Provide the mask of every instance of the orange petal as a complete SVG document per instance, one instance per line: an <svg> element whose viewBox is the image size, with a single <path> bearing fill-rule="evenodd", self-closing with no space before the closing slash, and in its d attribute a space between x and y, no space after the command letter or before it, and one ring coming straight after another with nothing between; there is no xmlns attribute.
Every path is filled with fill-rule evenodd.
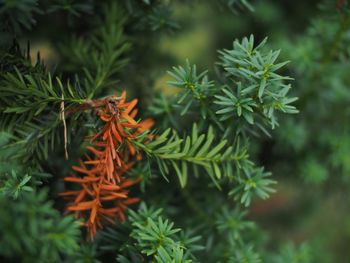
<svg viewBox="0 0 350 263"><path fill-rule="evenodd" d="M131 128L137 128L141 127L141 124L135 123L137 124L126 123L122 123L123 128L124 127Z"/></svg>
<svg viewBox="0 0 350 263"><path fill-rule="evenodd" d="M136 151L133 145L128 141L126 141L127 145L131 155L135 155Z"/></svg>
<svg viewBox="0 0 350 263"><path fill-rule="evenodd" d="M86 194L86 191L84 190L82 190L79 194L74 201L76 203L80 203L82 201Z"/></svg>
<svg viewBox="0 0 350 263"><path fill-rule="evenodd" d="M123 113L121 115L122 119L123 118L128 121L128 122L132 124L137 125L137 122L127 114Z"/></svg>
<svg viewBox="0 0 350 263"><path fill-rule="evenodd" d="M111 181L112 175L113 177L114 166L112 158L111 153L112 152L108 151L106 159L106 168L108 177Z"/></svg>
<svg viewBox="0 0 350 263"><path fill-rule="evenodd" d="M140 123L141 125L140 129L139 127L139 132L142 132L149 129L150 128L154 125L154 120L152 119L147 119L145 120L144 120Z"/></svg>
<svg viewBox="0 0 350 263"><path fill-rule="evenodd" d="M113 194L115 195L110 195L99 198L104 201L108 201L116 199L125 198L127 198L127 196L122 194Z"/></svg>
<svg viewBox="0 0 350 263"><path fill-rule="evenodd" d="M112 122L111 125L111 129L114 136L120 144L121 142L122 144L122 139L118 132L117 132L114 122Z"/></svg>
<svg viewBox="0 0 350 263"><path fill-rule="evenodd" d="M86 176L82 178L89 182L96 182L100 180L100 178L91 176Z"/></svg>
<svg viewBox="0 0 350 263"><path fill-rule="evenodd" d="M117 207L113 208L106 208L108 209L102 208L101 207L100 212L104 214L110 214L110 215L115 213L120 209Z"/></svg>
<svg viewBox="0 0 350 263"><path fill-rule="evenodd" d="M132 99L134 100L130 101L128 106L127 107L124 112L127 114L129 114L134 107L135 107L138 102L138 100L136 99Z"/></svg>
<svg viewBox="0 0 350 263"><path fill-rule="evenodd" d="M92 210L90 216L90 222L93 223L94 223L96 216L98 208L98 204L96 204L96 205L92 207Z"/></svg>
<svg viewBox="0 0 350 263"><path fill-rule="evenodd" d="M80 193L82 191L67 191L65 192L59 193L60 196L65 196L76 195Z"/></svg>
<svg viewBox="0 0 350 263"><path fill-rule="evenodd" d="M103 163L103 160L90 160L88 161L84 161L84 164L99 164Z"/></svg>
<svg viewBox="0 0 350 263"><path fill-rule="evenodd" d="M69 211L79 211L90 210L91 208L92 207L87 207L75 206L71 206L66 209Z"/></svg>
<svg viewBox="0 0 350 263"><path fill-rule="evenodd" d="M106 122L110 122L112 118L113 117L105 114L100 114L100 119Z"/></svg>
<svg viewBox="0 0 350 263"><path fill-rule="evenodd" d="M92 171L76 166L72 166L72 168L73 170L81 173L90 174L91 172Z"/></svg>
<svg viewBox="0 0 350 263"><path fill-rule="evenodd" d="M100 184L100 188L106 190L119 190L120 188L120 186L116 185L112 185Z"/></svg>
<svg viewBox="0 0 350 263"><path fill-rule="evenodd" d="M77 207L86 208L92 208L95 204L96 206L97 201L95 200L91 200L93 201L87 201L78 203L77 206Z"/></svg>
<svg viewBox="0 0 350 263"><path fill-rule="evenodd" d="M91 152L98 156L102 154L103 154L103 152L98 150L93 147L89 146L86 146L86 149L90 150Z"/></svg>
<svg viewBox="0 0 350 263"><path fill-rule="evenodd" d="M88 181L86 179L74 177L66 177L65 176L64 181L68 182L81 183L87 183Z"/></svg>
<svg viewBox="0 0 350 263"><path fill-rule="evenodd" d="M125 200L124 203L124 204L128 205L140 202L140 199L138 198L129 198Z"/></svg>
<svg viewBox="0 0 350 263"><path fill-rule="evenodd" d="M136 184L140 182L141 180L141 178L139 178L135 180L130 179L125 181L120 185L122 189L123 188L126 188Z"/></svg>

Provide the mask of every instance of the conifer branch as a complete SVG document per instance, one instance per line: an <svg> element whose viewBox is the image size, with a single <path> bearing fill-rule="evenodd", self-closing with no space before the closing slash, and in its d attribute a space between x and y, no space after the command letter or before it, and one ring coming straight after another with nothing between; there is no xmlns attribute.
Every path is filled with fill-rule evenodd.
<svg viewBox="0 0 350 263"><path fill-rule="evenodd" d="M169 167L172 167L176 173L182 187L186 186L189 168L193 168L193 172L197 177L199 173L198 168L203 168L208 174L215 184L219 187L218 181L223 177L231 177L236 172L244 166L249 166L253 164L248 159L248 155L246 150L240 148L239 142L234 146L225 147L228 140L222 140L219 144L214 144L214 136L213 129L209 128L208 134L199 134L196 123L193 127L191 136L186 136L185 139L180 139L175 131L171 133L171 129L167 130L150 142L146 144L134 140L134 144L152 158L154 157L162 174L166 179L170 172Z"/></svg>
<svg viewBox="0 0 350 263"><path fill-rule="evenodd" d="M130 48L130 44L126 40L123 34L123 28L126 21L122 8L115 2L111 4L107 4L103 5L103 15L99 17L98 22L92 34L87 37L75 37L68 43L63 43L59 46L60 50L67 61L70 70L75 70L80 73L80 76L84 76L83 84L87 99L91 99L100 95L105 90L117 84L115 77L121 68L125 66L128 60L124 55Z"/></svg>

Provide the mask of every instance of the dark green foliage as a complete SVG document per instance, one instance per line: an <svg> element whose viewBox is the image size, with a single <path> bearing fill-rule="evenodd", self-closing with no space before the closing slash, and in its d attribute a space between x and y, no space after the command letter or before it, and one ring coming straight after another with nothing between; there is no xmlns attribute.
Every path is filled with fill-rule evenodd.
<svg viewBox="0 0 350 263"><path fill-rule="evenodd" d="M85 1L77 0L79 1L69 0L54 0L52 4L47 11L50 12L48 13L61 11L66 12L70 15L74 16L79 17L86 13L91 14L92 12L92 5L91 0Z"/></svg>
<svg viewBox="0 0 350 263"><path fill-rule="evenodd" d="M224 83L217 83L208 80L207 71L197 74L196 65L191 66L187 60L186 67L174 67L172 72L168 72L174 79L168 84L184 89L178 96L177 104L182 104L180 115L183 115L187 113L200 112L203 119L208 119L221 129L225 131L225 135L247 131L252 132L254 126L268 134L267 125L273 128L278 125L277 116L277 112L281 112L290 114L298 113L295 107L289 104L296 102L297 98L287 96L291 86L284 82L291 79L276 72L289 62L275 63L280 52L278 51L268 51L263 49L266 42L266 38L258 45L254 47L254 38L252 35L249 39L245 37L241 42L235 39L232 50L227 50L219 51L220 59L219 65L224 69L223 73ZM170 114L172 108L176 110L176 105L170 107L169 103L165 103L163 98L160 102L156 101L157 108L151 108L151 111L157 114L165 113ZM238 117L248 123L240 122L239 125L232 125L232 121ZM212 103L215 98L216 108Z"/></svg>
<svg viewBox="0 0 350 263"><path fill-rule="evenodd" d="M74 254L70 255L69 256L67 261L69 262L86 263L100 263L101 261L97 259L97 250L95 245L91 244L84 244L80 246L79 250L77 250Z"/></svg>
<svg viewBox="0 0 350 263"><path fill-rule="evenodd" d="M16 32L19 32L23 28L31 29L32 25L36 23L34 16L35 13L40 13L40 10L38 6L38 0L13 1L11 0L0 0L0 16L3 22L7 24L8 23L10 24L12 29Z"/></svg>
<svg viewBox="0 0 350 263"><path fill-rule="evenodd" d="M174 233L175 234L181 230L173 228L173 223L169 223L169 220L164 220L159 216L157 222L150 218L146 218L146 222L142 222L143 224L137 222L133 222L132 216L131 219L132 223L135 228L131 234L133 238L137 240L138 246L141 253L147 256L153 256L157 262L166 261L166 258L173 259L180 263L183 257L183 252L180 244L173 240Z"/></svg>
<svg viewBox="0 0 350 263"><path fill-rule="evenodd" d="M174 132L170 136L171 130L169 129L164 132L155 140L145 145L139 143L135 144L147 153L150 157L155 159L158 165L160 171L165 178L170 173L169 166L171 166L176 173L182 187L186 185L188 173L192 173L198 177L200 172L199 167L205 170L212 180L218 185L217 181L224 177L232 177L235 171L240 170L242 166L249 167L251 163L245 150L240 148L239 141L235 147L230 146L226 148L227 140L223 140L217 145L213 145L214 137L213 129L209 128L208 134L199 134L197 124L193 125L191 136L186 136L185 139L180 139L178 135Z"/></svg>
<svg viewBox="0 0 350 263"><path fill-rule="evenodd" d="M274 257L272 257L272 262L275 263L282 263L286 262L297 263L297 262L304 263L315 262L315 260L313 256L309 246L305 244L303 244L299 247L295 247L295 245L291 244L285 244L280 250L280 255L278 255Z"/></svg>
<svg viewBox="0 0 350 263"><path fill-rule="evenodd" d="M25 153L23 149L21 144L14 143L10 134L5 132L0 132L0 191L1 195L15 199L16 199L22 195L22 193L29 192L33 192L33 186L41 184L41 181L49 177L50 175L46 173L42 172L38 172L35 166L23 165L20 161Z"/></svg>
<svg viewBox="0 0 350 263"><path fill-rule="evenodd" d="M147 31L155 32L159 32L163 31L168 32L173 32L180 27L176 20L174 20L173 15L173 11L168 1L151 0L135 1L131 1L123 0L123 5L127 11L129 18L132 22L132 28L139 31L144 32L149 32Z"/></svg>
<svg viewBox="0 0 350 263"><path fill-rule="evenodd" d="M142 202L137 212L133 211L129 211L129 222L123 224L115 228L109 228L105 231L101 233L101 242L107 242L100 247L104 251L117 252L117 262L125 263L126 262L142 262L146 261L159 262L193 262L189 259L195 259L193 253L204 248L197 243L202 238L199 236L195 236L190 233L174 227L174 223L165 218L162 214L162 209L156 209L152 207L149 208Z"/></svg>
<svg viewBox="0 0 350 263"><path fill-rule="evenodd" d="M196 65L191 66L188 60L185 67L173 67L173 72L169 71L168 73L175 79L167 84L184 89L183 94L180 95L177 104L185 104L181 112L181 116L187 113L193 103L196 102L201 106L201 112L204 119L206 116L206 107L205 103L208 97L212 96L215 91L213 81L208 81L207 71L198 74Z"/></svg>
<svg viewBox="0 0 350 263"><path fill-rule="evenodd" d="M76 0L0 0L0 262L153 262L172 263L193 262L278 263L345 262L350 255L347 246L349 238L348 188L350 167L349 107L350 93L350 8L348 0L324 0L317 10L315 1L259 1L237 0L201 1L120 0L116 1ZM155 127L130 141L142 156L127 173L126 177L142 178L142 182L130 190L130 194L143 201L127 210L127 219L98 231L94 240L84 240L85 231L80 231L80 222L64 213L65 200L57 195L66 189L63 179L86 153L81 150L89 141L82 138L100 131L102 125L95 111L86 106L105 96L118 95L124 89L128 94L127 101L139 98L137 121L149 117L155 120ZM65 159L65 147L70 155Z"/></svg>
<svg viewBox="0 0 350 263"><path fill-rule="evenodd" d="M170 123L177 127L172 117L177 115L194 115L199 119L200 129L208 129L207 135L199 134L197 125L193 125L191 137L186 135L183 139L176 133L170 134L170 128L161 134L155 141L145 145L136 142L138 147L147 153L151 158L157 162L161 174L165 177L171 172L170 167L175 171L182 187L186 185L189 173L197 177L205 170L215 185L219 187L222 182L234 184L229 194L246 206L250 204L253 197L256 196L265 199L274 191L271 186L275 181L265 178L271 174L264 172L263 168L256 168L248 158L248 133L252 133L252 125L268 134L266 123L273 128L278 124L275 111L280 111L286 113L297 113L296 107L289 105L297 99L287 97L290 86L283 83L291 78L276 73L286 62L274 64L279 54L278 50L268 52L263 49L266 39L255 48L253 35L249 40L245 38L240 42L235 40L233 50L220 51L221 57L220 65L224 68L224 79L223 88L219 88L215 82L208 80L207 71L198 74L195 65L191 66L187 60L186 67L174 67L173 71L168 73L175 79L167 83L171 85L182 89L175 99L169 98L170 103L174 100L174 104L169 103L165 97L161 97L151 111L157 114L165 114L170 116ZM223 131L226 139L216 140L213 131L213 126ZM180 104L182 108L180 112L176 111L176 107ZM238 124L236 120L242 118ZM207 125L212 122L212 126Z"/></svg>
<svg viewBox="0 0 350 263"><path fill-rule="evenodd" d="M138 213L130 211L130 219L133 229L130 235L136 241L135 246L140 252L150 258L153 258L155 262L172 262L176 263L185 262L191 262L191 260L186 260L191 253L185 253L186 250L192 248L193 251L201 247L191 246L188 249L185 245L198 241L199 237L181 236L180 238L181 229L177 228L174 228L174 223L169 221L168 219L164 219L160 216L161 210L148 209L145 205L141 205L141 208Z"/></svg>
<svg viewBox="0 0 350 263"><path fill-rule="evenodd" d="M9 196L11 196L15 199L17 199L19 195L23 192L29 192L33 191L33 188L27 185L31 178L32 177L27 174L23 175L22 176L17 174L14 170L12 170L10 175L7 173L2 175L2 177L7 177L5 182L3 186L1 188L1 194Z"/></svg>
<svg viewBox="0 0 350 263"><path fill-rule="evenodd" d="M70 42L60 45L60 50L66 61L65 66L69 69L83 74L85 78L82 82L86 92L85 97L90 99L96 96L101 95L101 91L112 87L116 84L115 75L128 61L123 55L130 47L123 34L123 28L126 19L121 8L118 4L114 3L103 7L103 15L98 18L95 26L91 33L88 37L79 37L75 36Z"/></svg>
<svg viewBox="0 0 350 263"><path fill-rule="evenodd" d="M263 199L267 199L271 193L276 192L271 186L277 182L270 179L266 179L272 174L268 172L265 172L263 167L260 168L256 168L249 170L244 168L244 178L239 178L238 180L240 185L235 188L228 193L233 196L235 200L240 200L240 202L247 206L251 203L253 195Z"/></svg>
<svg viewBox="0 0 350 263"><path fill-rule="evenodd" d="M254 263L258 263L262 262L262 261L259 255L253 251L252 247L249 246L242 249L243 250L238 250L235 254L235 255L230 258L228 262L232 263L241 262Z"/></svg>
<svg viewBox="0 0 350 263"><path fill-rule="evenodd" d="M175 30L179 28L179 26L175 21L168 19L172 16L172 12L170 8L166 6L161 6L163 7L157 7L153 8L151 13L146 17L146 22L148 22L149 26L152 31L165 30L171 31Z"/></svg>
<svg viewBox="0 0 350 263"><path fill-rule="evenodd" d="M292 127L288 126L289 134L303 132L303 147L297 147L297 154L308 157L305 161L298 164L301 174L307 182L319 184L332 174L336 173L347 177L347 169L348 143L348 134L349 128L346 121L348 115L346 107L349 96L348 90L349 76L346 69L349 65L348 46L350 40L348 36L350 21L348 3L338 10L329 3L325 2L321 7L322 11L319 16L313 19L304 36L298 38L295 45L284 43L285 53L296 62L290 68L296 77L303 76L302 81L296 81L298 96L303 99L298 102L300 110L304 112L303 118L297 118ZM286 129L281 129L282 136L288 135ZM308 125L307 120L313 119L313 125ZM318 151L310 151L316 144ZM317 108L316 116L312 111ZM325 17L329 19L325 23ZM308 85L307 89L303 88Z"/></svg>
<svg viewBox="0 0 350 263"><path fill-rule="evenodd" d="M48 159L49 150L54 148L56 144L61 138L58 129L61 127L62 121L59 116L60 114L61 103L64 97L65 107L69 109L70 105L81 103L81 92L76 87L72 87L69 82L65 88L59 78L52 80L51 74L45 74L41 72L29 74L28 73L22 74L16 68L14 73L7 73L2 76L0 90L2 95L0 100L1 104L1 120L0 127L13 132L16 143L25 146L23 158L28 159L34 153L38 159ZM14 104L15 99L19 102Z"/></svg>
<svg viewBox="0 0 350 263"><path fill-rule="evenodd" d="M220 0L219 3L220 4L222 5L222 8L228 8L233 12L236 14L237 14L242 10L248 10L251 12L255 11L254 10L254 7L249 0Z"/></svg>
<svg viewBox="0 0 350 263"><path fill-rule="evenodd" d="M79 248L78 243L80 234L79 227L79 223L74 221L72 216L62 218L57 210L52 207L52 202L46 201L47 195L47 191L42 190L38 192L23 193L21 199L15 201L10 198L3 196L0 197L0 210L7 212L0 217L0 244L1 242L0 254L6 258L23 259L27 262L56 262L62 260L62 254L72 254Z"/></svg>
<svg viewBox="0 0 350 263"><path fill-rule="evenodd" d="M226 76L238 80L235 96L229 90L224 90L224 97L216 97L219 99L216 103L225 107L216 113L220 114L232 111L236 108L238 117L242 115L250 124L254 124L254 119L259 118L261 126L268 122L273 129L278 124L275 111L281 111L285 113L298 113L295 107L289 104L296 101L298 98L291 98L286 96L291 87L283 82L291 79L286 76L279 75L276 71L284 66L289 62L282 62L275 64L280 52L274 51L264 52L263 49L267 39L265 39L258 45L254 47L254 37L251 35L249 39L245 38L240 42L236 40L233 45L233 49L220 51L221 59L220 65L224 68ZM230 115L226 114L225 119ZM245 109L244 113L241 108Z"/></svg>
<svg viewBox="0 0 350 263"><path fill-rule="evenodd" d="M238 207L235 210L231 211L225 206L219 214L218 213L216 224L218 229L220 233L227 236L228 242L232 245L238 244L242 242L242 233L254 227L254 223L249 221L245 221L244 217L246 216L246 212L241 211Z"/></svg>

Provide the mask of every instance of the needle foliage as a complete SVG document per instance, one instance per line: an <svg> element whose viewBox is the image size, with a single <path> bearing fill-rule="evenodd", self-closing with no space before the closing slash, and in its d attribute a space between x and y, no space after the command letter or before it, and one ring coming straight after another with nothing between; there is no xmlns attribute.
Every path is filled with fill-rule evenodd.
<svg viewBox="0 0 350 263"><path fill-rule="evenodd" d="M290 10L272 1L164 1L152 0L132 1L28 0L22 1L0 0L0 262L121 262L188 263L192 262L273 263L341 262L335 248L318 252L328 241L311 237L306 243L308 230L300 234L298 229L309 228L317 209L317 194L325 199L324 189L331 184L332 173L340 176L332 181L345 194L350 170L349 108L350 9L348 1L324 1L309 23L286 17L282 13ZM341 208L345 202L339 202L339 218L350 218ZM287 3L299 10L305 8L301 1ZM330 194L334 198L325 202L328 210L339 196ZM339 242L350 239L344 230ZM208 42L204 53L198 43ZM200 33L197 39L191 37L197 29ZM322 233L334 238L331 233L320 229ZM303 211L307 220L299 219ZM292 24L298 22L299 28L292 28ZM251 22L262 20L258 26ZM338 249L349 256L349 251Z"/></svg>

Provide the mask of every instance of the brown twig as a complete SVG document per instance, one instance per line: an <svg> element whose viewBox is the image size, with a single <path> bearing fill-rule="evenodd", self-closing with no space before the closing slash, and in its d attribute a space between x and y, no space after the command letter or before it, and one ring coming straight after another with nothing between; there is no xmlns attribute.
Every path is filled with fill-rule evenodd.
<svg viewBox="0 0 350 263"><path fill-rule="evenodd" d="M65 159L68 160L69 156L68 157L67 142L67 130L66 119L65 112L64 97L62 93L62 95L61 108L60 117L63 123L64 129L64 145L65 155Z"/></svg>

